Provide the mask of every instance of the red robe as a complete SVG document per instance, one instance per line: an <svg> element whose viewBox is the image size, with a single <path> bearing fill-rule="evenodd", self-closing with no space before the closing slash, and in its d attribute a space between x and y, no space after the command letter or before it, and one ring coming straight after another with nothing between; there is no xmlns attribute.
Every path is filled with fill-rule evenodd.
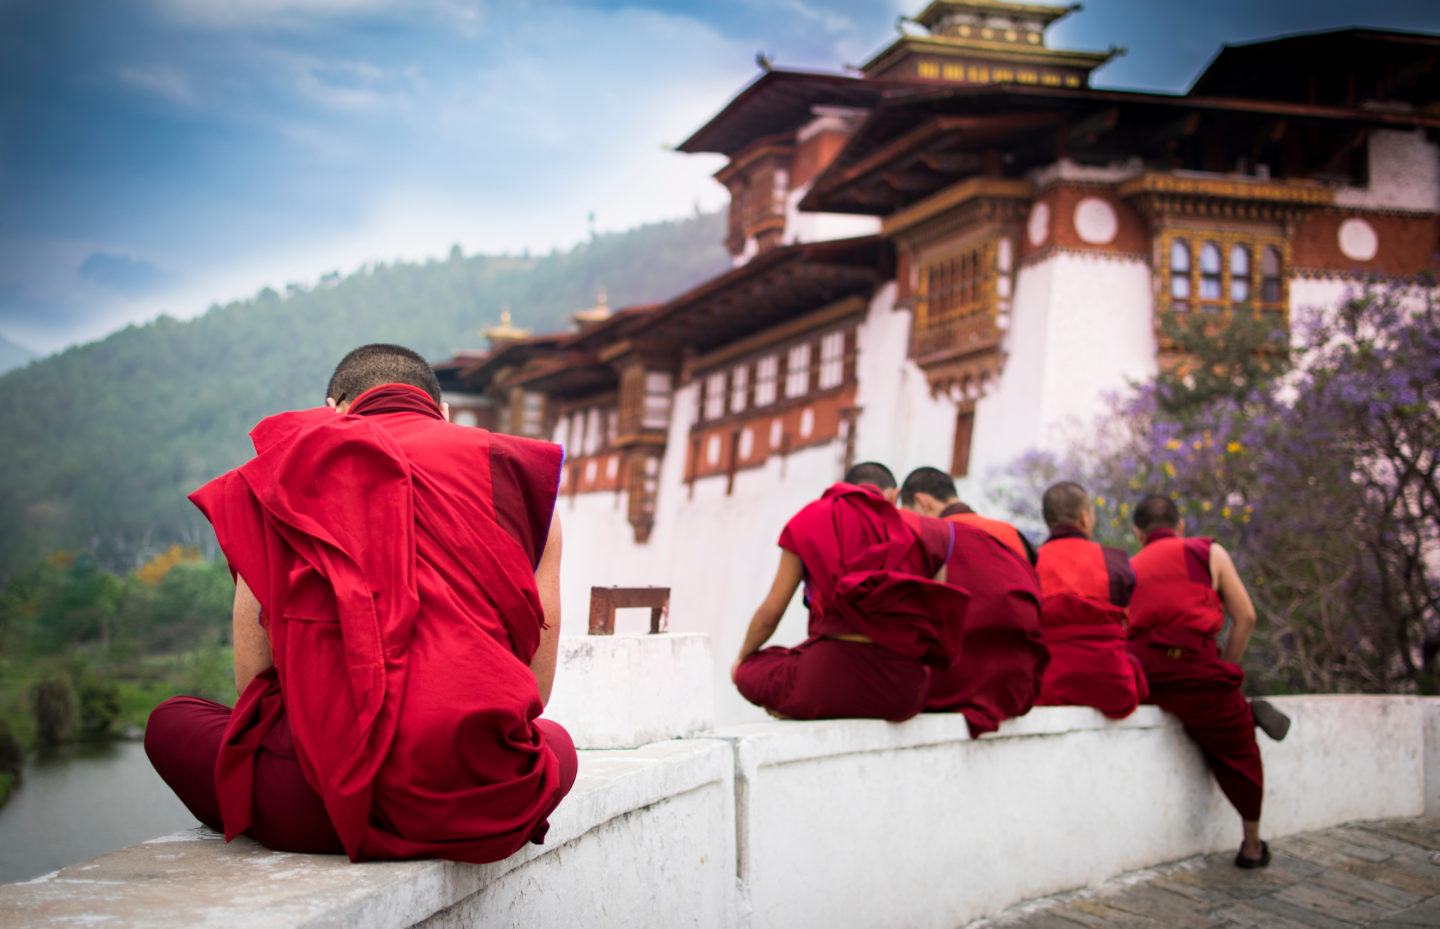
<svg viewBox="0 0 1440 929"><path fill-rule="evenodd" d="M954 542L946 568L946 582L968 590L971 600L965 616L959 659L947 669L932 669L926 711L958 711L966 717L972 737L996 730L1002 720L1024 715L1035 704L1049 654L1043 642L1040 624L1040 593L1038 576L1024 556L1024 549L1018 542L1012 547L1003 540L1004 534L977 527L970 514L962 513L944 517L954 524ZM906 512L907 522L917 522L922 518Z"/></svg>
<svg viewBox="0 0 1440 929"><path fill-rule="evenodd" d="M559 802L559 760L533 722L542 710L530 668L544 620L533 575L548 529L562 455L558 447L449 425L422 390L390 384L361 395L346 416L324 408L269 417L252 431L257 457L191 495L213 524L229 563L260 600L276 668L257 678L240 697L226 732L215 774L227 839L251 825L255 751L282 716L287 718L307 781L317 790L351 859L433 857L474 862L501 860L544 832L548 815Z"/></svg>
<svg viewBox="0 0 1440 929"><path fill-rule="evenodd" d="M948 557L953 528L941 520L929 520L916 532L890 503L872 489L839 483L791 519L780 536L780 546L799 557L805 568L805 597L810 610L809 639L796 648L769 647L747 658L737 671L737 686L747 699L793 718L868 716L899 721L922 710L930 665L947 666L958 656L968 596L964 590L930 581ZM829 636L863 634L873 643L839 641Z"/></svg>
<svg viewBox="0 0 1440 929"><path fill-rule="evenodd" d="M1043 639L1050 653L1050 662L1044 673L1038 704L1046 705L1086 705L1095 707L1114 719L1131 714L1148 692L1139 664L1126 652L1126 607L1135 583L1125 552L1089 541L1074 527L1060 526L1039 549L1037 568L1041 586Z"/></svg>
<svg viewBox="0 0 1440 929"><path fill-rule="evenodd" d="M1213 586L1209 565L1210 538L1181 539L1170 529L1151 531L1142 550L1130 560L1137 578L1134 598L1131 603L1130 651L1144 669L1150 690L1148 701L1178 716L1193 740L1198 744L1219 786L1244 820L1259 820L1263 798L1263 769L1251 710L1240 689L1245 676L1238 665L1220 659L1213 635L1223 627L1223 606Z"/></svg>

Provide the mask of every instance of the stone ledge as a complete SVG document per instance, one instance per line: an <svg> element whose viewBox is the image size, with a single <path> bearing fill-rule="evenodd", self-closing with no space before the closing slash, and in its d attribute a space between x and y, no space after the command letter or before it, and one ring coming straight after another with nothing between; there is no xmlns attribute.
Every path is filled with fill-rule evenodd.
<svg viewBox="0 0 1440 929"><path fill-rule="evenodd" d="M276 853L243 836L229 844L213 832L202 827L103 855L27 882L0 887L0 923L11 929L89 924L102 917L107 928L158 926L335 929L409 927L470 897L512 872L579 839L604 824L672 797L718 783L729 796L733 763L728 748L714 741L669 741L632 750L582 752L576 787L552 818L545 846L528 846L507 860L479 866L439 861L350 863L345 857Z"/></svg>

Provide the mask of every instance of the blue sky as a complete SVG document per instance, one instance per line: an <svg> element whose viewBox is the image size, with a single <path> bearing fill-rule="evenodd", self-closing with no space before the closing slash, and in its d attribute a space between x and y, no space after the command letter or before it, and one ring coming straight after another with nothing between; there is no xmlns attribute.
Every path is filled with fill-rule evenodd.
<svg viewBox="0 0 1440 929"><path fill-rule="evenodd" d="M590 212L598 229L618 229L724 204L714 158L669 152L756 74L755 53L763 49L782 67L826 68L861 63L894 37L896 15L918 13L925 0L592 0L585 2L450 0L0 0L0 335L45 353L163 313L186 317L220 302L374 261L442 255L456 241L468 252L566 248L585 236ZM1051 30L1050 45L1080 48L1126 47L1130 53L1095 74L1096 85L1182 92L1222 43L1356 24L1440 32L1440 4L1408 0L1216 0L1200 5L1138 0L1093 0Z"/></svg>

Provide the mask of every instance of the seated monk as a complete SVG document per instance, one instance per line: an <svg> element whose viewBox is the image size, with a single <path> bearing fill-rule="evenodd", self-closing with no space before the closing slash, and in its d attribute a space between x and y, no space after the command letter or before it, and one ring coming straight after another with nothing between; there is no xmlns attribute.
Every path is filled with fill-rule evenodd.
<svg viewBox="0 0 1440 929"><path fill-rule="evenodd" d="M324 408L269 416L251 431L257 456L198 490L190 499L209 517L236 580L233 616L237 704L234 709L188 696L165 701L150 715L144 746L157 771L198 819L232 839L243 832L276 851L347 853L352 860L437 857L466 862L496 861L545 836L548 818L576 779L577 754L565 729L539 717L551 688L558 645L561 533L552 513L562 456L559 446L450 424L434 373L419 355L398 346L368 345L347 354L332 375Z"/></svg>
<svg viewBox="0 0 1440 929"><path fill-rule="evenodd" d="M1266 701L1247 702L1240 690L1245 675L1238 665L1257 621L1254 607L1227 551L1209 538L1183 538L1185 523L1170 497L1152 494L1135 506L1134 529L1144 547L1130 560L1137 579L1130 607L1129 649L1145 671L1150 691L1149 701L1178 716L1188 734L1197 744L1222 791L1242 817L1243 841L1234 863L1243 869L1263 867L1270 862L1268 847L1258 835L1264 784L1262 762L1254 731L1257 724L1278 740L1287 732L1290 720ZM1233 621L1222 652L1214 639L1222 629L1226 612Z"/></svg>
<svg viewBox="0 0 1440 929"><path fill-rule="evenodd" d="M912 472L901 486L899 497L908 520L920 516L939 517L954 523L954 543L945 569L946 581L968 590L970 597L958 658L948 669L932 668L926 711L958 711L966 717L972 737L996 730L1001 721L1026 714L1035 703L1049 655L1043 643L1040 625L1040 593L1038 576L1032 566L1034 547L1010 524L981 517L957 499L954 482L946 472L924 466Z"/></svg>
<svg viewBox="0 0 1440 929"><path fill-rule="evenodd" d="M1042 499L1042 514L1051 534L1038 550L1037 569L1042 597L1041 619L1043 639L1051 655L1037 702L1043 705L1089 705L1112 718L1127 717L1147 694L1146 683L1138 663L1126 650L1126 607L1134 587L1134 575L1123 550L1089 541L1095 525L1094 508L1086 491L1076 483L1062 482L1047 489Z"/></svg>
<svg viewBox="0 0 1440 929"><path fill-rule="evenodd" d="M782 718L803 719L860 717L904 721L924 709L931 665L946 666L956 657L968 597L964 591L929 579L943 572L953 533L950 523L926 519L917 532L907 525L893 505L897 484L885 466L867 462L857 466L789 521L780 537L781 559L771 590L752 619L730 675L743 697ZM795 648L765 647L802 579L809 612L809 638Z"/></svg>

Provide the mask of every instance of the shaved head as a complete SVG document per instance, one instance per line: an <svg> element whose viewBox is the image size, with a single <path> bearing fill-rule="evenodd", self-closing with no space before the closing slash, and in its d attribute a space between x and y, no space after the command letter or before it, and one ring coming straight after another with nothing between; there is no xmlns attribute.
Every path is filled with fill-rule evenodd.
<svg viewBox="0 0 1440 929"><path fill-rule="evenodd" d="M327 397L337 403L352 402L361 394L375 387L392 383L404 384L416 387L428 393L438 406L442 402L439 383L433 370L423 357L408 348L389 344L369 344L353 350L342 359L332 375L327 390Z"/></svg>
<svg viewBox="0 0 1440 929"><path fill-rule="evenodd" d="M957 499L956 486L950 475L934 467L920 467L911 472L900 487L899 499L905 507L913 506L917 492L927 494L942 504Z"/></svg>
<svg viewBox="0 0 1440 929"><path fill-rule="evenodd" d="M1143 534L1159 528L1177 529L1181 518L1177 506L1170 497L1158 494L1151 494L1142 499L1136 506L1133 517L1134 524Z"/></svg>
<svg viewBox="0 0 1440 929"><path fill-rule="evenodd" d="M890 490L897 488L897 484L893 474L886 466L877 462L864 462L853 466L844 474L843 482L855 485L860 485L864 484L874 486L883 491Z"/></svg>
<svg viewBox="0 0 1440 929"><path fill-rule="evenodd" d="M1042 516L1048 528L1053 529L1061 525L1080 525L1083 516L1091 509L1090 497L1083 487L1073 482L1060 482L1047 489L1042 497Z"/></svg>

